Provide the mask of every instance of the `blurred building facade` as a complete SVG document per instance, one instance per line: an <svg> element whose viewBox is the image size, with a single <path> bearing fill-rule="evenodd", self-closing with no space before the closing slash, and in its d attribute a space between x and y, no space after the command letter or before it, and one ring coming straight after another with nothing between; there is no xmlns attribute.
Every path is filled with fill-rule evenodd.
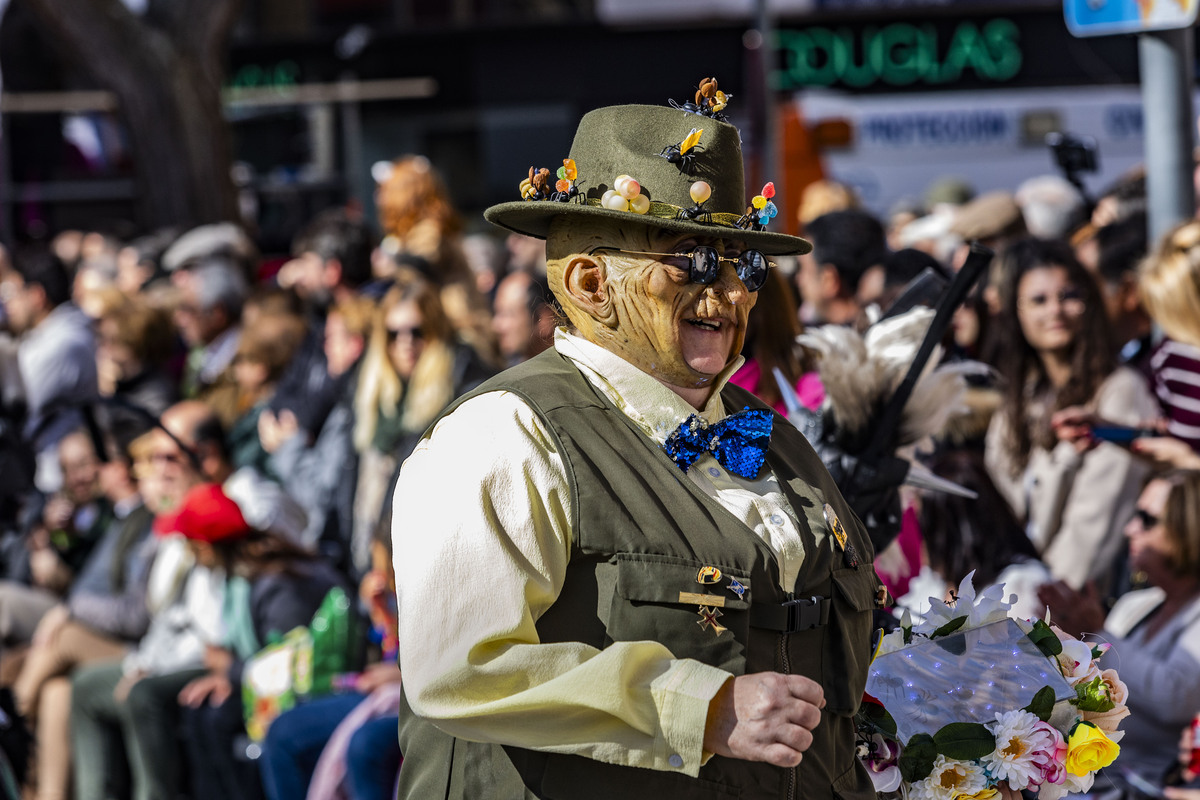
<svg viewBox="0 0 1200 800"><path fill-rule="evenodd" d="M1132 37L1072 40L1063 23L1061 2L1006 0L781 0L768 5L773 29L766 41L755 34L763 9L749 0L245 0L229 43L224 100L234 147L241 208L267 252L284 250L295 231L321 207L355 200L373 217L371 164L407 153L424 153L445 175L457 202L470 221L488 204L514 197L529 165L553 167L567 155L576 120L590 108L611 104L687 101L699 79L713 74L734 97L731 119L741 127L751 165L749 181L803 182L822 172L823 147L848 147L806 124L795 98L816 90L855 96L1136 84L1136 46ZM0 107L0 241L9 243L102 219L121 235L137 233L131 154L114 99L59 59L17 0L11 0L0 31L4 92ZM766 120L773 120L785 176L762 176L755 167ZM1038 147L1044 120L1033 120L1027 146Z"/></svg>

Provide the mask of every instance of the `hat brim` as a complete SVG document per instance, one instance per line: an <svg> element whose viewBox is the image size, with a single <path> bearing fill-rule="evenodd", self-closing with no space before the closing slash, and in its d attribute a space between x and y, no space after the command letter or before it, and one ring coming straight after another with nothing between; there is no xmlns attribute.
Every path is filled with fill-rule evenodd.
<svg viewBox="0 0 1200 800"><path fill-rule="evenodd" d="M733 239L766 255L801 255L812 251L811 243L800 237L776 232L747 230L731 226L638 214L628 211L618 211L573 202L563 203L550 200L537 201L512 201L495 205L485 210L484 215L486 220L502 228L539 239L546 239L553 220L567 215L584 219L607 219L626 224L647 226L683 234Z"/></svg>

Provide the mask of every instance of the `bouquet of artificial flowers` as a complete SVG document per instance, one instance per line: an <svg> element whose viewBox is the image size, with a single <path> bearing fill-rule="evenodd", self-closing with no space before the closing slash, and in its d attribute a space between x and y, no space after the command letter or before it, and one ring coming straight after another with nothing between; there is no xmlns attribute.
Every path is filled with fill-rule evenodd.
<svg viewBox="0 0 1200 800"><path fill-rule="evenodd" d="M1119 752L1119 722L1130 713L1125 704L1127 690L1114 669L1100 670L1097 661L1109 646L1086 644L1043 621L1011 621L1001 587L993 587L976 597L970 574L964 579L952 604L934 600L928 617L914 626L907 611L898 630L882 638L868 676L867 693L858 715L858 755L869 769L879 794L911 800L988 800L998 795L997 785L1004 780L1012 789L1029 790L1041 800L1058 800L1068 793L1090 791L1096 771L1112 763Z"/></svg>

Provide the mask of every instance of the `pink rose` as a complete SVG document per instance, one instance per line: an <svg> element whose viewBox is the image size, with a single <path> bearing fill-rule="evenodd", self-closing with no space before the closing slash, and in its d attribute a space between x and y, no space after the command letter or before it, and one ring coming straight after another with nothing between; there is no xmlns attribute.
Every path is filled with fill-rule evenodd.
<svg viewBox="0 0 1200 800"><path fill-rule="evenodd" d="M1029 738L1031 760L1038 772L1030 781L1030 789L1046 783L1060 785L1065 781L1065 761L1067 750L1067 745L1062 733L1045 722L1039 722L1033 727L1034 734Z"/></svg>
<svg viewBox="0 0 1200 800"><path fill-rule="evenodd" d="M1126 685L1120 679L1116 670L1112 669L1105 669L1099 675L1106 686L1110 697L1116 705L1120 706L1125 704L1128 696L1128 690Z"/></svg>

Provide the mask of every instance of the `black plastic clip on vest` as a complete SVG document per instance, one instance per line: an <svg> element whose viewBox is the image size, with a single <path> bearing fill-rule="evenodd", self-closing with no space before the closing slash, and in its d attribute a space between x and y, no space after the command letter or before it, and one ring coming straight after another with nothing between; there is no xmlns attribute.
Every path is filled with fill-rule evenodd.
<svg viewBox="0 0 1200 800"><path fill-rule="evenodd" d="M750 626L786 633L793 633L820 627L828 623L831 604L829 598L816 596L787 601L780 604L752 604L750 611Z"/></svg>

